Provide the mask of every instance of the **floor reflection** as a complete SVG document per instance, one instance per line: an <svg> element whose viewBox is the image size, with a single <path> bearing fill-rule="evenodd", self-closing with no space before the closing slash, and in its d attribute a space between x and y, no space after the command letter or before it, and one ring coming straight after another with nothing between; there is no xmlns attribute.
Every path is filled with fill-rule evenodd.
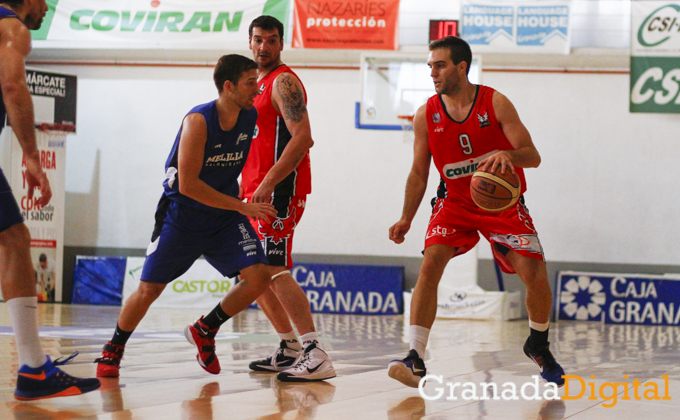
<svg viewBox="0 0 680 420"><path fill-rule="evenodd" d="M272 374L251 374L251 377L259 377L260 380L264 381L264 376L268 376L270 387L276 397L277 405L281 412L257 418L260 420L294 419L297 420L311 420L315 418L318 407L322 405L331 403L334 399L336 388L333 384L326 382L287 383L276 380L276 375Z"/></svg>
<svg viewBox="0 0 680 420"><path fill-rule="evenodd" d="M388 408L387 414L388 420L418 420L426 415L426 405L425 400L421 397L412 396L401 401L395 406Z"/></svg>
<svg viewBox="0 0 680 420"><path fill-rule="evenodd" d="M213 415L212 398L220 395L220 386L219 382L211 382L204 385L201 389L198 397L191 400L186 400L182 402L181 407L182 414L181 417L184 420L213 420Z"/></svg>

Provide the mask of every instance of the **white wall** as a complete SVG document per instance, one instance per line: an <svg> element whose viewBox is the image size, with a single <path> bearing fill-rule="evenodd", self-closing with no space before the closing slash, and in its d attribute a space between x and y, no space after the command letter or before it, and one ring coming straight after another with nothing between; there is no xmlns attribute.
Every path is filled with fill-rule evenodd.
<svg viewBox="0 0 680 420"><path fill-rule="evenodd" d="M628 75L488 72L483 74L483 82L498 89L514 102L544 159L540 168L526 171L529 189L526 197L549 260L566 261L656 264L680 264L680 258L672 241L680 225L679 200L672 181L680 175L676 159L680 150L675 134L680 126L680 116L627 113ZM181 68L45 66L49 70L79 75L78 134L68 141L66 184L67 193L66 246L84 246L145 248L151 233L156 202L162 190L163 167L183 115L193 106L216 97L209 68ZM400 217L405 181L412 159L412 145L404 141L402 133L354 129L354 104L359 98L359 72L355 70L302 70L297 71L307 87L313 135L316 143L312 150L313 192L295 240L296 253L418 256L422 247L430 204L438 176L432 170L431 187L405 244L398 246L387 240L387 229ZM487 245L480 248L480 257L491 258Z"/></svg>

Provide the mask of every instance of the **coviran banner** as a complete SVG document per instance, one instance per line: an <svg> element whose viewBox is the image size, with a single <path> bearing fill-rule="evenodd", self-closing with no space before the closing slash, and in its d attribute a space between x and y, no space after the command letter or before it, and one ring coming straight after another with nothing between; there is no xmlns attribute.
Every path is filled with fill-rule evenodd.
<svg viewBox="0 0 680 420"><path fill-rule="evenodd" d="M232 49L246 49L250 22L255 18L264 14L276 17L286 25L291 0L194 0L190 1L168 0L139 1L127 0L48 0L49 11L40 30L33 32L34 46L38 48L69 48L126 49L130 48L201 49L225 48Z"/></svg>

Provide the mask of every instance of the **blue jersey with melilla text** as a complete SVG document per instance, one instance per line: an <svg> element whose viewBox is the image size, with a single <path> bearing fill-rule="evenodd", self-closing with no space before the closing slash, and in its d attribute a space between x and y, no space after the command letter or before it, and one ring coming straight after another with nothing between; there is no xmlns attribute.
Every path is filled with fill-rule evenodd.
<svg viewBox="0 0 680 420"><path fill-rule="evenodd" d="M4 127L6 115L6 109L4 104L4 100L2 96L2 91L0 88L0 129ZM7 18L19 18L17 14L11 10L0 6L0 20Z"/></svg>
<svg viewBox="0 0 680 420"><path fill-rule="evenodd" d="M239 113L235 126L229 131L224 131L220 126L217 109L216 100L195 107L187 114L198 113L204 116L207 126L207 140L205 145L203 166L199 175L200 179L219 192L238 199L239 191L238 178L247 159L256 123L258 113L254 107L249 110L242 109ZM166 162L166 179L164 183L165 195L173 201L203 209L219 210L203 204L184 195L179 192L178 165L178 150L182 128L180 127L170 154Z"/></svg>

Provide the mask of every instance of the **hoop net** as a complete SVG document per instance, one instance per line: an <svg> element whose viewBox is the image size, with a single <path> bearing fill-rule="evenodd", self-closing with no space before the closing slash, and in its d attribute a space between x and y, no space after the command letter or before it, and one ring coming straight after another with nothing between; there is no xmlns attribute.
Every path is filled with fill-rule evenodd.
<svg viewBox="0 0 680 420"><path fill-rule="evenodd" d="M404 142L413 142L414 138L413 125L414 115L400 115L396 116L402 121L402 129Z"/></svg>

